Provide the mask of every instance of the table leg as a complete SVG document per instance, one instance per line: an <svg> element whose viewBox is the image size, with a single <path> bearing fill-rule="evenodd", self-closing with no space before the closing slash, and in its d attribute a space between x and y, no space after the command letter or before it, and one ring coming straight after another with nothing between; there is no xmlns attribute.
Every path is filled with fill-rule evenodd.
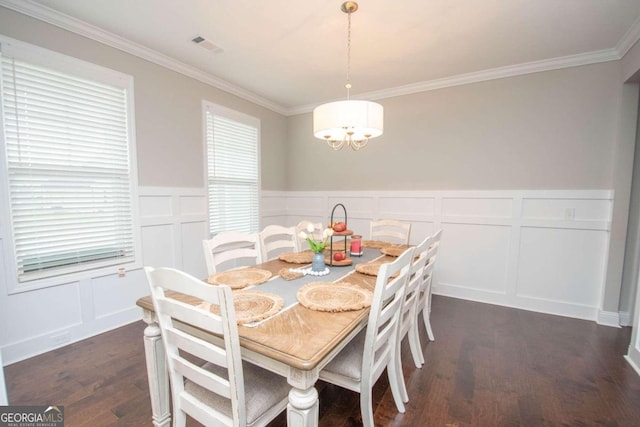
<svg viewBox="0 0 640 427"><path fill-rule="evenodd" d="M289 402L287 408L287 427L318 427L318 421L319 412L318 393L314 386L318 378L317 372L313 371L302 371L291 368L288 379L289 384L293 386L289 394Z"/></svg>
<svg viewBox="0 0 640 427"><path fill-rule="evenodd" d="M161 331L154 314L145 310L143 314L143 319L148 325L144 331L144 343L150 395L152 411L152 419L154 427L170 427L171 423L171 416L169 404L169 386L168 373L166 367L166 355L161 337Z"/></svg>
<svg viewBox="0 0 640 427"><path fill-rule="evenodd" d="M294 388L293 387L289 394L289 403L287 407L287 427L316 427L318 424L318 393L314 386L310 388L305 390Z"/></svg>

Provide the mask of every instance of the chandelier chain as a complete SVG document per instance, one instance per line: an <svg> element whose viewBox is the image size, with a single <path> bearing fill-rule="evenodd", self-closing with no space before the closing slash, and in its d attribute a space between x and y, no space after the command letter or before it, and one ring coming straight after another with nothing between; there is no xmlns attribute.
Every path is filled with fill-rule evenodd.
<svg viewBox="0 0 640 427"><path fill-rule="evenodd" d="M351 87L350 76L351 64L350 66L351 48L351 10L348 13L348 24L347 47L347 81L345 86L347 90L347 100L351 99L350 98L350 91Z"/></svg>

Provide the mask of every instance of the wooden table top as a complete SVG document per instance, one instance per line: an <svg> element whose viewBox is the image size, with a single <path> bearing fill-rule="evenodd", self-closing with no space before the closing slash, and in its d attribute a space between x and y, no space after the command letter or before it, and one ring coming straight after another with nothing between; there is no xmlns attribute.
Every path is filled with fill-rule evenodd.
<svg viewBox="0 0 640 427"><path fill-rule="evenodd" d="M312 370L346 337L359 325L367 321L369 308L353 311L334 313L316 311L306 308L300 304L296 305L253 327L238 325L241 346L301 370ZM376 277L355 272L352 267L332 267L343 269L348 276L340 280L374 292ZM276 259L256 266L258 268L270 270L275 276L281 268L291 268L292 265ZM147 310L154 311L150 295L137 300L137 305ZM384 258L391 263L395 258L388 256ZM255 289L260 290L259 285Z"/></svg>

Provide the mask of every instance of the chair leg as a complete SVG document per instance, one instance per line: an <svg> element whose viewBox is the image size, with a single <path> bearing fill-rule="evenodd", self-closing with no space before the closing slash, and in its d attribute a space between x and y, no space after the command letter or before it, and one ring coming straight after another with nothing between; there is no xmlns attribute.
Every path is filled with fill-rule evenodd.
<svg viewBox="0 0 640 427"><path fill-rule="evenodd" d="M179 409L175 409L174 412L173 416L174 418L173 423L173 427L182 427L186 426L186 413L183 411Z"/></svg>
<svg viewBox="0 0 640 427"><path fill-rule="evenodd" d="M422 354L421 345L419 337L417 323L414 322L411 326L408 332L409 339L409 343L412 356L416 368L421 368L424 363L424 359Z"/></svg>
<svg viewBox="0 0 640 427"><path fill-rule="evenodd" d="M423 318L428 337L430 341L435 341L435 338L431 327L429 315L429 309L430 308L426 307L422 310Z"/></svg>
<svg viewBox="0 0 640 427"><path fill-rule="evenodd" d="M402 364L401 355L401 341L396 348L395 364L398 377L398 386L401 396L402 401L405 403L409 401L408 393L406 387L404 379Z"/></svg>
<svg viewBox="0 0 640 427"><path fill-rule="evenodd" d="M361 412L363 427L374 427L374 422L372 406L372 395L371 397L372 390L371 386L365 389L361 390L360 395L360 402Z"/></svg>
<svg viewBox="0 0 640 427"><path fill-rule="evenodd" d="M404 386L404 379L401 372L398 372L397 365L395 353L393 357L390 361L387 366L387 371L390 385L392 393L398 412L403 413L405 412L405 409L402 397L401 386Z"/></svg>

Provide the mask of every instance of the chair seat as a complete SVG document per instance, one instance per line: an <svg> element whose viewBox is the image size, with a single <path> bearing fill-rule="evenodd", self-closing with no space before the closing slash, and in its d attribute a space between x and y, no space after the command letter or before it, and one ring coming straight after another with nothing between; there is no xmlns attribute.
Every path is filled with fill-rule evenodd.
<svg viewBox="0 0 640 427"><path fill-rule="evenodd" d="M285 378L250 363L242 361L245 384L245 398L247 426L253 426L262 414L280 406L279 412L286 407L288 400L288 394L291 388ZM216 394L190 381L185 381L185 391L189 393L207 405L215 408L228 417L232 418L231 401ZM226 370L210 363L206 363L201 367L219 375L226 376Z"/></svg>
<svg viewBox="0 0 640 427"><path fill-rule="evenodd" d="M362 368L362 364L366 334L366 329L363 330L357 335L351 341L330 363L323 368L323 372L326 372L340 375L358 382L361 380Z"/></svg>

